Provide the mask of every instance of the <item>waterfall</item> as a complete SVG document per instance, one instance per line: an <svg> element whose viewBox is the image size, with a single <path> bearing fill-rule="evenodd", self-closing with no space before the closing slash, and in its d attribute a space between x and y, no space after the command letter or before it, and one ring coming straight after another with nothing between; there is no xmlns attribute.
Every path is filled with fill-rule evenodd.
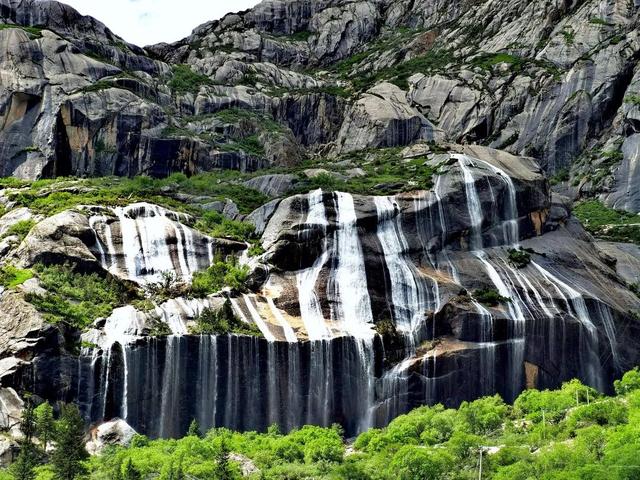
<svg viewBox="0 0 640 480"><path fill-rule="evenodd" d="M206 431L216 426L216 417L218 393L218 358L217 337L213 335L204 335L200 337L199 346L199 356L198 360L199 370L197 386L197 402L198 422L201 429Z"/></svg>
<svg viewBox="0 0 640 480"><path fill-rule="evenodd" d="M331 332L325 321L319 299L317 294L316 287L320 274L327 262L330 254L327 250L326 231L327 222L324 208L322 190L317 190L308 194L308 211L303 232L316 228L321 228L323 236L323 246L321 255L316 259L311 267L298 272L296 276L296 283L298 291L298 300L304 325L310 340L317 340L331 337Z"/></svg>
<svg viewBox="0 0 640 480"><path fill-rule="evenodd" d="M110 208L114 221L109 222L109 218L104 215L94 215L88 220L96 238L96 247L103 267L115 274L144 285L164 281L163 275L174 274L178 280L189 281L194 273L208 265L203 259L205 255L198 256L200 251L206 255L206 261L210 263L213 258L212 240L199 234L197 243L193 230L181 224L179 220L186 218L155 205L144 203L138 203L123 207Z"/></svg>
<svg viewBox="0 0 640 480"><path fill-rule="evenodd" d="M393 198L387 197L375 197L374 199L377 210L378 220L377 236L382 247L386 266L390 277L392 303L395 325L398 331L408 336L412 344L415 343L413 334L424 320L427 306L424 293L424 286L414 271L412 264L405 259L404 254L408 249L408 245L397 216L399 209Z"/></svg>
<svg viewBox="0 0 640 480"><path fill-rule="evenodd" d="M358 234L357 220L353 198L350 194L336 192L337 227L334 236L334 252L333 256L334 266L331 273L329 288L327 294L332 302L332 317L337 323L341 324L345 332L355 337L364 338L371 337L373 333L371 329L373 321L363 254Z"/></svg>
<svg viewBox="0 0 640 480"><path fill-rule="evenodd" d="M474 166L472 160L468 157L461 155L458 160L458 164L463 174L469 219L471 229L470 242L470 248L472 251L482 249L483 244L482 237L482 225L484 218L484 214L481 207L481 203L477 191L472 173L468 165Z"/></svg>

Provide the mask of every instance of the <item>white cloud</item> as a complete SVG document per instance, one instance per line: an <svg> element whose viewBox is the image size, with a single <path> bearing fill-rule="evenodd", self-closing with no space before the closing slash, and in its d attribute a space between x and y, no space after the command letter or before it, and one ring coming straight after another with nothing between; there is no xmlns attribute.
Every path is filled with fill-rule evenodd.
<svg viewBox="0 0 640 480"><path fill-rule="evenodd" d="M104 23L114 32L129 42L142 46L163 42L171 42L179 40L189 35L196 26L211 20L219 19L227 13L245 10L257 4L259 0L106 0L64 0L64 2L72 6L83 14L92 16Z"/></svg>

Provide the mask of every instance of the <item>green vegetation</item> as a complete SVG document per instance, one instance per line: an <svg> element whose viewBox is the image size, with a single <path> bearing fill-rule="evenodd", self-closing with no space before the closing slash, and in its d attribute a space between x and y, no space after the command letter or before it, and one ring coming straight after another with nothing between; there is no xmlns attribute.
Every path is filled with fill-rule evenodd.
<svg viewBox="0 0 640 480"><path fill-rule="evenodd" d="M27 300L43 313L45 319L54 324L64 324L82 330L90 326L97 318L110 316L113 309L126 303L129 297L124 287L111 278L107 279L101 277L96 274L87 274L77 273L71 265L65 265L47 266L39 265L34 268L42 286L47 292L42 295L32 294L27 295Z"/></svg>
<svg viewBox="0 0 640 480"><path fill-rule="evenodd" d="M596 17L592 17L589 19L589 23L596 25L603 26L612 26L614 25L601 18Z"/></svg>
<svg viewBox="0 0 640 480"><path fill-rule="evenodd" d="M207 309L203 310L199 316L195 319L195 325L190 330L190 334L197 335L218 335L230 333L253 336L262 336L262 334L255 324L248 324L240 320L234 313L230 300L227 299L219 310Z"/></svg>
<svg viewBox="0 0 640 480"><path fill-rule="evenodd" d="M10 236L18 236L21 242L24 239L35 225L36 222L33 220L20 220L14 224L7 230L3 236L3 238Z"/></svg>
<svg viewBox="0 0 640 480"><path fill-rule="evenodd" d="M630 94L626 96L625 95L624 102L627 103L635 105L640 105L640 95L638 94Z"/></svg>
<svg viewBox="0 0 640 480"><path fill-rule="evenodd" d="M354 152L343 156L339 159L363 170L365 176L358 176L344 180L330 173L322 173L312 178L301 177L295 188L295 192L305 192L319 188L329 191L337 190L355 194L370 194L374 192L381 195L398 193L398 192L430 189L433 185L433 177L436 173L436 168L426 164L427 159L423 157L404 159L400 154L403 149L401 147L376 149Z"/></svg>
<svg viewBox="0 0 640 480"><path fill-rule="evenodd" d="M198 272L193 276L191 290L194 296L199 297L203 297L218 292L227 286L233 290L243 290L248 277L249 270L248 267L238 265L234 257L230 257L226 261L219 258L215 259L211 267L204 271Z"/></svg>
<svg viewBox="0 0 640 480"><path fill-rule="evenodd" d="M8 24L0 24L0 31L10 29L20 29L28 33L31 39L36 39L42 37L42 29L37 27L31 27L18 25Z"/></svg>
<svg viewBox="0 0 640 480"><path fill-rule="evenodd" d="M11 289L16 287L22 284L33 277L33 272L29 270L20 269L12 265L8 264L0 267L0 286Z"/></svg>
<svg viewBox="0 0 640 480"><path fill-rule="evenodd" d="M565 28L561 33L564 38L567 45L573 45L575 40L575 31L570 27L565 27Z"/></svg>
<svg viewBox="0 0 640 480"><path fill-rule="evenodd" d="M193 93L197 93L202 86L212 85L213 81L205 75L193 71L189 65L182 64L173 66L173 75L168 85L174 93L178 94Z"/></svg>
<svg viewBox="0 0 640 480"><path fill-rule="evenodd" d="M66 405L62 407L60 419L57 422L55 436L56 447L51 457L51 467L56 479L65 480L74 480L83 475L87 470L84 462L89 457L84 445L84 421L78 409L75 405Z"/></svg>
<svg viewBox="0 0 640 480"><path fill-rule="evenodd" d="M313 32L307 30L303 30L292 34L291 35L278 37L276 38L288 41L297 42L302 42L302 41L306 42L313 34Z"/></svg>
<svg viewBox="0 0 640 480"><path fill-rule="evenodd" d="M568 169L564 168L563 168L550 178L550 184L552 185L556 185L560 183L569 181L570 177L570 173Z"/></svg>
<svg viewBox="0 0 640 480"><path fill-rule="evenodd" d="M640 448L640 371L636 368L614 383L616 396L605 396L576 380L564 383L559 390L525 390L510 407L498 395L462 403L457 410L440 405L420 407L395 419L385 428L368 430L347 445L340 427L304 426L285 435L274 425L265 432L236 433L224 428L214 429L203 435L198 424L194 421L183 439L152 440L140 435L134 436L130 447L111 446L100 455L87 459L82 444L82 426L73 407L63 407L61 419L55 422L51 444L56 446L50 464L42 464L45 460L32 440L36 436L42 438L40 423L28 402L22 429L29 433L21 443L32 456L15 464L5 478L38 480L82 478L119 480L135 478L239 480L242 476L235 456L243 456L259 470L244 478L274 480L286 479L307 480L474 480L479 478L480 460L482 456L482 478L494 480L579 480L628 480L638 478L638 452Z"/></svg>
<svg viewBox="0 0 640 480"><path fill-rule="evenodd" d="M531 255L532 251L525 249L518 248L520 249L508 249L508 256L509 262L517 268L525 268L531 261Z"/></svg>
<svg viewBox="0 0 640 480"><path fill-rule="evenodd" d="M82 205L122 206L139 201L151 202L176 211L191 213L197 216L202 213L198 206L175 200L167 193L167 189L174 188L182 193L211 197L218 200L231 199L236 203L241 213L249 213L268 201L268 197L253 189L246 187L239 182L243 175L238 172L232 171L215 171L188 177L180 172L163 179L158 179L142 176L132 178L108 177L85 179L62 178L29 182L15 181L11 179L0 178L0 187L11 188L23 188L23 190L7 192L8 197L19 206L28 206L32 211L49 216Z"/></svg>
<svg viewBox="0 0 640 480"><path fill-rule="evenodd" d="M254 234L255 227L250 223L232 220L220 213L215 211L206 211L195 225L197 229L210 236L218 238L226 238L240 241L251 238Z"/></svg>
<svg viewBox="0 0 640 480"><path fill-rule="evenodd" d="M628 242L640 244L640 218L638 215L623 211L609 208L597 200L590 200L579 203L574 209L574 214L583 224L588 231L597 237L613 241Z"/></svg>
<svg viewBox="0 0 640 480"><path fill-rule="evenodd" d="M265 156L265 151L261 141L259 139L258 135L252 135L245 137L236 139L229 143L221 144L221 150L229 152L243 152L249 155L260 157Z"/></svg>
<svg viewBox="0 0 640 480"><path fill-rule="evenodd" d="M354 87L358 90L365 90L371 86L383 80L388 80L404 90L408 90L408 78L417 73L429 74L427 73L442 71L446 66L454 61L454 54L449 50L440 50L434 49L429 51L424 55L402 62L391 67L385 68L368 75L360 75L352 79Z"/></svg>
<svg viewBox="0 0 640 480"><path fill-rule="evenodd" d="M479 302L485 305L490 306L497 306L502 303L510 302L510 299L501 295L497 290L489 288L486 289L478 289L473 292L473 298Z"/></svg>

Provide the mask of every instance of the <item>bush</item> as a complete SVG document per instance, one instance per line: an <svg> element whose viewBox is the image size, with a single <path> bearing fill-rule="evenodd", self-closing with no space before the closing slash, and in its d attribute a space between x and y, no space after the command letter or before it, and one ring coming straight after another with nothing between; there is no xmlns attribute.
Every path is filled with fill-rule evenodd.
<svg viewBox="0 0 640 480"><path fill-rule="evenodd" d="M210 85L213 84L212 80L205 75L194 72L190 66L182 64L184 65L175 65L173 68L173 75L168 85L174 93L178 94L193 93L197 93L202 86Z"/></svg>
<svg viewBox="0 0 640 480"><path fill-rule="evenodd" d="M226 287L236 290L242 291L245 287L249 272L248 266L239 266L235 257L230 257L230 260L224 261L216 259L211 267L204 271L198 272L193 276L191 288L192 294L197 297L204 297L210 294L218 292Z"/></svg>
<svg viewBox="0 0 640 480"><path fill-rule="evenodd" d="M640 370L637 366L635 368L625 373L621 379L614 382L614 386L615 392L619 395L625 395L633 391L640 389Z"/></svg>
<svg viewBox="0 0 640 480"><path fill-rule="evenodd" d="M463 402L459 409L459 413L461 420L465 422L471 432L475 434L487 434L499 428L502 424L506 416L509 412L509 408L498 394L493 396L483 398L470 402Z"/></svg>
<svg viewBox="0 0 640 480"><path fill-rule="evenodd" d="M12 265L6 265L1 267L0 268L0 286L7 288L14 288L20 285L29 279L33 278L33 273L31 270L27 270L19 269Z"/></svg>
<svg viewBox="0 0 640 480"><path fill-rule="evenodd" d="M252 224L245 222L231 220L219 212L213 211L207 211L196 224L195 227L206 234L213 237L234 239L232 240L246 241L252 238L254 234L255 228Z"/></svg>
<svg viewBox="0 0 640 480"><path fill-rule="evenodd" d="M613 426L627 423L628 419L628 408L621 401L614 399L591 403L587 405L582 405L571 411L568 417L568 425L571 429L580 428L590 425L609 426Z"/></svg>
<svg viewBox="0 0 640 480"><path fill-rule="evenodd" d="M519 269L524 268L531 262L531 254L529 251L522 249L508 249L508 258L510 263L514 266Z"/></svg>
<svg viewBox="0 0 640 480"><path fill-rule="evenodd" d="M37 265L35 270L42 286L48 292L43 295L31 294L27 295L27 300L33 304L44 316L47 321L56 324L64 324L82 330L90 326L97 318L110 316L113 309L126 303L128 299L128 293L121 285L112 278L106 279L94 274L84 274L76 273L70 264L50 266Z"/></svg>
<svg viewBox="0 0 640 480"><path fill-rule="evenodd" d="M448 453L431 450L413 446L404 446L394 455L390 465L390 471L399 480L433 480L445 478L449 470L453 463L453 459Z"/></svg>
<svg viewBox="0 0 640 480"><path fill-rule="evenodd" d="M231 333L254 336L263 336L258 327L253 324L248 324L240 320L235 314L232 307L231 302L227 299L220 310L204 309L195 319L195 326L190 329L190 333L196 335L218 335Z"/></svg>
<svg viewBox="0 0 640 480"><path fill-rule="evenodd" d="M510 302L510 299L501 295L496 289L486 288L488 289L479 289L473 292L473 296L477 301L485 305L490 306L497 306L502 303Z"/></svg>

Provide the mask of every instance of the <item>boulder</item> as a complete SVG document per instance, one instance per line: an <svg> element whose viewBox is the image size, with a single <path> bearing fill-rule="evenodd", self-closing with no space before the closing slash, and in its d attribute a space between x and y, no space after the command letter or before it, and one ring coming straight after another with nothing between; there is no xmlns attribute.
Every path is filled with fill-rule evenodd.
<svg viewBox="0 0 640 480"><path fill-rule="evenodd" d="M87 451L92 455L98 455L106 448L110 446L117 446L128 447L137 432L122 419L115 419L90 429L90 440L86 445Z"/></svg>
<svg viewBox="0 0 640 480"><path fill-rule="evenodd" d="M396 86L390 83L382 83L372 88L362 95L346 114L345 120L338 135L335 153L343 153L377 147L390 147L407 145L418 140L435 140L438 136L436 129L420 112L411 107L406 98L406 93Z"/></svg>

